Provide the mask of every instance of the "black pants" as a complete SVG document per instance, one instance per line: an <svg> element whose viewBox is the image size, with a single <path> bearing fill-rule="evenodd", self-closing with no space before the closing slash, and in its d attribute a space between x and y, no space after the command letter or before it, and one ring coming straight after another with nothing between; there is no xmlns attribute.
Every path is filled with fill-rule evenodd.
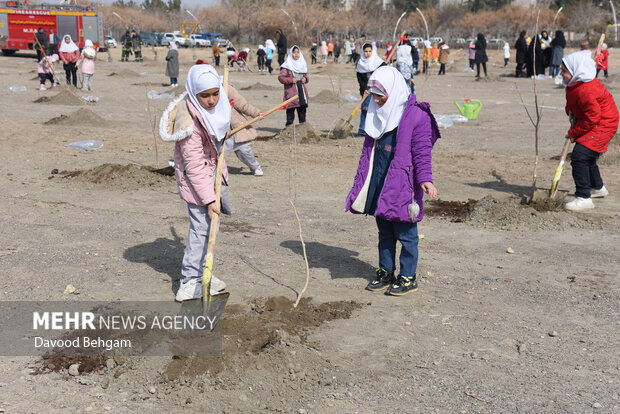
<svg viewBox="0 0 620 414"><path fill-rule="evenodd" d="M516 68L515 76L518 78L523 76L523 71L525 64L523 63L517 63Z"/></svg>
<svg viewBox="0 0 620 414"><path fill-rule="evenodd" d="M603 186L603 181L601 177L599 169L596 162L600 155L600 153L594 151L578 143L576 143L573 149L571 158L572 174L576 187L575 197L590 198L591 189L601 189Z"/></svg>
<svg viewBox="0 0 620 414"><path fill-rule="evenodd" d="M215 65L215 66L219 66L220 60L220 56L218 55L214 57Z"/></svg>
<svg viewBox="0 0 620 414"><path fill-rule="evenodd" d="M75 87L77 87L77 68L75 62L70 62L72 63L66 64L65 63L63 67L66 73L66 79L67 85L71 85L71 84Z"/></svg>
<svg viewBox="0 0 620 414"><path fill-rule="evenodd" d="M426 73L429 65L429 62L423 60L423 73Z"/></svg>
<svg viewBox="0 0 620 414"><path fill-rule="evenodd" d="M297 110L298 117L299 121L300 124L306 122L306 113L307 105L306 105L295 108L287 108L286 111L286 126L293 124L295 115L295 110Z"/></svg>
<svg viewBox="0 0 620 414"><path fill-rule="evenodd" d="M270 74L273 72L273 68L271 64L272 62L272 60L271 59L267 59L265 64Z"/></svg>
<svg viewBox="0 0 620 414"><path fill-rule="evenodd" d="M316 54L311 54L311 64L315 64L317 63Z"/></svg>
<svg viewBox="0 0 620 414"><path fill-rule="evenodd" d="M129 57L131 52L131 49L129 48L123 48L122 51L121 62L125 62L129 61Z"/></svg>
<svg viewBox="0 0 620 414"><path fill-rule="evenodd" d="M480 65L482 64L485 76L486 78L487 74L486 62L478 62L477 64L476 62L476 66L477 72L476 77L479 78L480 76Z"/></svg>
<svg viewBox="0 0 620 414"><path fill-rule="evenodd" d="M45 84L48 79L52 84L53 86L54 82L54 78L52 74L53 73L39 73L38 75L40 80L40 84L42 85L46 85Z"/></svg>
<svg viewBox="0 0 620 414"><path fill-rule="evenodd" d="M278 62L280 66L281 67L285 60L285 53L278 53Z"/></svg>
<svg viewBox="0 0 620 414"><path fill-rule="evenodd" d="M353 63L357 64L357 62L358 62L360 58L360 54L359 54L355 52L355 53L352 54Z"/></svg>
<svg viewBox="0 0 620 414"><path fill-rule="evenodd" d="M260 71L264 70L265 66L265 56L258 56L257 59L258 70Z"/></svg>
<svg viewBox="0 0 620 414"><path fill-rule="evenodd" d="M504 66L505 68L508 64L509 60L509 58L504 58Z"/></svg>
<svg viewBox="0 0 620 414"><path fill-rule="evenodd" d="M607 78L608 76L608 70L603 70L604 72L604 77ZM596 71L596 76L598 79L598 74L602 70L597 68Z"/></svg>
<svg viewBox="0 0 620 414"><path fill-rule="evenodd" d="M141 49L137 50L134 50L135 61L137 62L141 62L143 61L142 52L141 54Z"/></svg>
<svg viewBox="0 0 620 414"><path fill-rule="evenodd" d="M438 75L445 75L446 71L445 68L445 64L440 64L440 69Z"/></svg>
<svg viewBox="0 0 620 414"><path fill-rule="evenodd" d="M469 59L469 66L473 71L474 67L475 61L474 59Z"/></svg>

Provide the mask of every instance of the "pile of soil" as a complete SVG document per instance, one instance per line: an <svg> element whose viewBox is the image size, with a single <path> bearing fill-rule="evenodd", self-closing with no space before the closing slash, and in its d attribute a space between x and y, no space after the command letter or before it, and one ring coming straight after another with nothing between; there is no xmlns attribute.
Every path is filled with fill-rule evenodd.
<svg viewBox="0 0 620 414"><path fill-rule="evenodd" d="M136 71L130 70L122 70L118 72L113 72L107 75L109 77L113 76L117 76L123 78L136 77L141 76Z"/></svg>
<svg viewBox="0 0 620 414"><path fill-rule="evenodd" d="M332 91L328 90L323 90L315 96L311 96L309 100L313 103L326 104L331 104L341 102L342 98L337 94Z"/></svg>
<svg viewBox="0 0 620 414"><path fill-rule="evenodd" d="M308 122L301 124L291 125L285 128L271 138L271 140L279 141L283 141L287 143L293 143L295 137L298 144L299 143L304 144L317 143L323 141L323 136L319 135L310 124Z"/></svg>
<svg viewBox="0 0 620 414"><path fill-rule="evenodd" d="M114 164L103 164L87 171L64 171L57 173L61 177L102 187L107 189L134 190L141 189L147 187L164 186L168 186L174 183L174 177L164 173L164 169L156 170L146 167L133 164L124 165Z"/></svg>
<svg viewBox="0 0 620 414"><path fill-rule="evenodd" d="M132 85L139 86L165 86L160 82L142 82L138 83L132 83Z"/></svg>
<svg viewBox="0 0 620 414"><path fill-rule="evenodd" d="M259 82L245 87L240 88L242 89L240 90L278 90L282 88L280 88L276 86L272 86L264 84L263 84Z"/></svg>
<svg viewBox="0 0 620 414"><path fill-rule="evenodd" d="M499 228L503 230L563 230L575 228L586 229L603 229L608 225L607 220L603 217L584 215L576 215L550 205L531 205L523 204L519 198L512 198L505 200L498 200L491 196L478 200L469 200L465 202L453 201L432 200L425 204L424 211L426 216L448 219L453 222L462 222L475 227L494 228Z"/></svg>
<svg viewBox="0 0 620 414"><path fill-rule="evenodd" d="M214 377L224 371L226 375L242 374L252 365L263 365L274 370L275 366L274 362L281 362L282 357L278 351L278 346L293 347L297 344L316 347L316 344L308 343L307 338L310 332L327 321L350 318L353 311L362 308L361 304L351 301L328 302L318 305L312 304L312 298L302 298L298 307L294 309L292 300L280 296L267 299L255 299L245 305L231 305L226 308L223 320L223 332L222 355L215 357L192 357L173 359L166 367L164 377L165 381L174 381L181 377L194 378L207 373Z"/></svg>
<svg viewBox="0 0 620 414"><path fill-rule="evenodd" d="M77 111L69 115L60 115L49 120L44 123L46 125L65 125L72 126L95 127L102 127L109 126L109 122L96 114L90 109L86 108L82 108Z"/></svg>
<svg viewBox="0 0 620 414"><path fill-rule="evenodd" d="M46 103L62 105L72 105L76 106L80 105L85 102L67 89L62 89L59 93L51 97L45 96L39 98L33 101L35 103Z"/></svg>

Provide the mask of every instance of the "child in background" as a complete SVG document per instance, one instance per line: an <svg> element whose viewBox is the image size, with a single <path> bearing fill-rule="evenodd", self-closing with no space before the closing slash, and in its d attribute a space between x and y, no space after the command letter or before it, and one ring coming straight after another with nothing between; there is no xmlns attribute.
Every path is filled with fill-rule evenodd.
<svg viewBox="0 0 620 414"><path fill-rule="evenodd" d="M214 60L215 66L219 66L220 60L220 47L219 42L215 42L212 49Z"/></svg>
<svg viewBox="0 0 620 414"><path fill-rule="evenodd" d="M327 46L325 41L321 41L321 45L320 49L322 57L322 62L323 64L327 64L328 47Z"/></svg>
<svg viewBox="0 0 620 414"><path fill-rule="evenodd" d="M445 75L446 73L446 64L448 63L449 53L450 53L448 45L444 42L440 42L440 49L438 61L440 65L440 69L438 75Z"/></svg>
<svg viewBox="0 0 620 414"><path fill-rule="evenodd" d="M297 110L298 118L300 124L305 123L306 119L306 111L308 104L308 94L306 86L309 80L307 73L307 64L299 47L295 44L290 50L286 60L281 67L278 79L284 86L284 101L289 99L298 94L298 99L288 104L286 111L286 126L293 124L295 116L295 110Z"/></svg>
<svg viewBox="0 0 620 414"><path fill-rule="evenodd" d="M93 86L93 78L95 70L96 52L92 41L88 39L85 42L85 47L82 51L77 65L80 66L81 64L81 69L83 77L82 86L82 91L91 91Z"/></svg>
<svg viewBox="0 0 620 414"><path fill-rule="evenodd" d="M273 55L276 50L276 47L274 43L271 39L267 39L265 43L265 52L266 50L265 64L268 70L269 74L272 74L273 70L272 63L273 59Z"/></svg>
<svg viewBox="0 0 620 414"><path fill-rule="evenodd" d="M381 66L385 65L384 61L378 56L375 48L369 43L364 43L362 46L362 54L356 65L356 74L359 86L360 96L364 96L366 92L368 81L373 72ZM358 136L365 136L364 128L367 112L371 97L367 96L364 100L361 106L360 119L360 124L358 130Z"/></svg>
<svg viewBox="0 0 620 414"><path fill-rule="evenodd" d="M253 127L249 126L226 140L225 149L226 153L234 152L238 159L247 166L248 166L254 176L263 176L264 174L260 164L256 159L251 147L251 142L258 136L256 131ZM248 103L242 95L231 85L228 86L228 96L233 107L231 118L231 128L233 129L240 126L247 121L244 115L254 118L258 116L261 120L263 115L260 110Z"/></svg>
<svg viewBox="0 0 620 414"><path fill-rule="evenodd" d="M165 75L170 78L170 86L174 87L178 86L179 62L179 56L177 42L173 41L168 44L169 49L165 60L167 61Z"/></svg>
<svg viewBox="0 0 620 414"><path fill-rule="evenodd" d="M164 141L175 142L174 158L175 176L181 198L187 203L190 220L190 226L181 271L183 278L175 297L178 302L202 297L202 289L201 280L203 272L209 231L213 214L231 213L226 185L222 185L220 206L214 203L216 197L214 188L217 158L223 141L230 129L231 121L231 106L218 74L212 65L194 65L189 71L186 82L186 92L170 104L162 116L160 123L160 135ZM212 275L210 294L217 295L226 288L225 282ZM223 167L223 182L228 182L228 172L225 163ZM173 113L175 120L170 120Z"/></svg>
<svg viewBox="0 0 620 414"><path fill-rule="evenodd" d="M332 57L333 56L334 44L332 40L331 39L328 43L327 48L328 46L328 57Z"/></svg>
<svg viewBox="0 0 620 414"><path fill-rule="evenodd" d="M54 88L57 84L54 78L54 62L58 62L59 58L57 54L53 54L53 55L45 57L45 56L38 62L38 66L37 70L40 81L40 90L46 90L45 84L48 79Z"/></svg>
<svg viewBox="0 0 620 414"><path fill-rule="evenodd" d="M418 236L417 223L423 219L423 194L436 197L437 191L433 184L431 158L431 151L435 142L440 136L438 127L427 103L417 101L415 95L411 94L403 78L394 67L385 66L376 70L370 78L368 88L372 98L368 111L366 127L366 136L353 186L346 200L345 211L375 216L379 234L379 267L376 272L376 278L366 286L369 291L382 291L386 289L388 295L401 296L417 290L416 273L418 258ZM395 260L397 240L401 242L400 271L397 277Z"/></svg>
<svg viewBox="0 0 620 414"><path fill-rule="evenodd" d="M608 191L605 187L596 163L601 153L606 152L610 141L617 132L619 120L619 114L613 97L605 87L596 77L596 68L595 63L587 53L576 52L563 58L560 74L566 90L566 112L569 117L571 125L566 137L575 143L571 158L572 173L576 188L575 193L576 198L565 206L566 210L578 211L595 208L591 198L601 198L608 195Z"/></svg>
<svg viewBox="0 0 620 414"><path fill-rule="evenodd" d="M414 73L414 75L418 74L419 59L420 59L418 50L417 45L418 47L418 41L414 39L412 45L411 43L412 49L412 58Z"/></svg>
<svg viewBox="0 0 620 414"><path fill-rule="evenodd" d="M66 74L66 79L67 85L72 85L77 88L77 66L76 64L80 56L80 52L78 47L72 40L71 35L65 35L59 49L59 57L63 62L63 68Z"/></svg>
<svg viewBox="0 0 620 414"><path fill-rule="evenodd" d="M258 71L262 73L265 69L265 58L266 54L264 45L260 45L258 46L257 55L257 59Z"/></svg>
<svg viewBox="0 0 620 414"><path fill-rule="evenodd" d="M396 53L396 68L401 74L405 80L408 87L410 93L414 93L413 66L413 62L411 50L411 47L408 40L405 38L397 48Z"/></svg>
<svg viewBox="0 0 620 414"><path fill-rule="evenodd" d="M311 60L311 64L316 64L317 62L317 47L318 49L317 43L316 41L312 41L312 45L310 50Z"/></svg>
<svg viewBox="0 0 620 414"><path fill-rule="evenodd" d="M504 41L503 50L504 66L505 68L508 64L510 57L510 45L507 43L509 42Z"/></svg>
<svg viewBox="0 0 620 414"><path fill-rule="evenodd" d="M432 60L431 65L435 64L438 62L439 54L438 44L436 43L434 43L431 50L431 56Z"/></svg>
<svg viewBox="0 0 620 414"><path fill-rule="evenodd" d="M596 76L598 79L598 75L601 70L605 71L604 72L604 77L607 78L608 76L608 58L609 54L607 44L603 43L600 50L598 48L596 51L596 55L595 59L596 65Z"/></svg>
<svg viewBox="0 0 620 414"><path fill-rule="evenodd" d="M472 70L474 69L475 59L476 50L474 41L472 41L471 43L470 41L468 52L469 66Z"/></svg>
<svg viewBox="0 0 620 414"><path fill-rule="evenodd" d="M427 73L431 60L431 44L429 40L425 40L424 43L424 52L422 60L423 62L423 74Z"/></svg>

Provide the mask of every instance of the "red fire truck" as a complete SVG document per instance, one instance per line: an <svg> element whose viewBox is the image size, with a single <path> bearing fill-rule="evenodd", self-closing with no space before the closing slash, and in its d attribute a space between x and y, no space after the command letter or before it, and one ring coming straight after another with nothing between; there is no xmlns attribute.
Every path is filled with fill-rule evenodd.
<svg viewBox="0 0 620 414"><path fill-rule="evenodd" d="M78 47L83 48L85 39L91 39L95 47L101 49L105 49L102 15L89 6L69 5L29 4L29 1L2 1L0 5L0 48L5 55L10 55L19 50L35 50L37 46L33 33L41 26L49 35L51 28L61 41L64 35L70 35Z"/></svg>

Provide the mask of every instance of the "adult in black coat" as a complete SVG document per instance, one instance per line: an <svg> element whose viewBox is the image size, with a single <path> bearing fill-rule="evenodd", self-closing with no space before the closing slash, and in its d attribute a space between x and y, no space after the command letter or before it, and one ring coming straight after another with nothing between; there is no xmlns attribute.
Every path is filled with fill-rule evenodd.
<svg viewBox="0 0 620 414"><path fill-rule="evenodd" d="M531 42L528 49L527 70L527 76L529 77L541 74L545 75L545 59L543 51L541 45L540 39L537 34Z"/></svg>
<svg viewBox="0 0 620 414"><path fill-rule="evenodd" d="M484 72L485 77L487 76L487 72L486 63L488 61L488 57L486 53L487 44L484 36L482 33L478 33L476 42L475 43L475 61L477 70L476 79L480 79L480 65L482 64Z"/></svg>
<svg viewBox="0 0 620 414"><path fill-rule="evenodd" d="M42 53L41 48L42 46L43 50L47 50L49 45L48 39L46 34L46 30L45 32L42 27L38 27L37 32L35 34L36 39L37 39L39 44L35 44L35 48L37 53L37 60L39 61L41 60L43 56L43 51ZM39 46L40 43L40 48Z"/></svg>
<svg viewBox="0 0 620 414"><path fill-rule="evenodd" d="M277 29L276 32L277 39L276 48L277 46L278 62L281 67L285 60L288 53L287 42L286 36L283 33L281 29Z"/></svg>
<svg viewBox="0 0 620 414"><path fill-rule="evenodd" d="M527 56L528 48L526 40L527 32L524 30L520 32L519 37L516 42L514 47L516 51L516 63L517 61L516 70L516 74L515 72L516 77L523 77L523 69L527 62Z"/></svg>

